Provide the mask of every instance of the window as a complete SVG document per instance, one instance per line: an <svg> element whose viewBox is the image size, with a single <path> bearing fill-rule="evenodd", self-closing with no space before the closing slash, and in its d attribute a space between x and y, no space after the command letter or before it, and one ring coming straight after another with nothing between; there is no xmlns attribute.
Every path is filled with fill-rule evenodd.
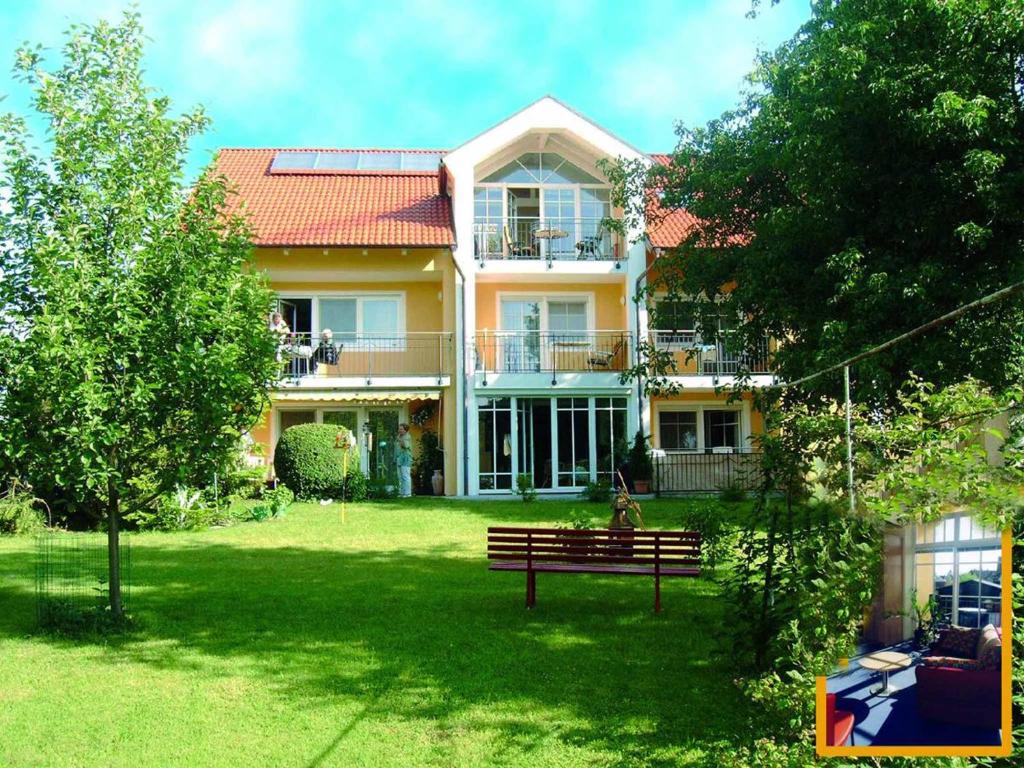
<svg viewBox="0 0 1024 768"><path fill-rule="evenodd" d="M551 184L602 183L600 180L554 153L526 153L482 180L486 183L546 183Z"/></svg>
<svg viewBox="0 0 1024 768"><path fill-rule="evenodd" d="M557 398L558 460L558 486L563 487L576 487L586 485L590 480L590 468L589 399L585 397Z"/></svg>
<svg viewBox="0 0 1024 768"><path fill-rule="evenodd" d="M551 333L553 341L577 340L586 338L587 324L587 302L573 301L549 301L548 306L548 329Z"/></svg>
<svg viewBox="0 0 1024 768"><path fill-rule="evenodd" d="M969 516L957 515L918 525L915 529L914 582L921 604L934 595L938 604L941 620L963 626L980 627L990 623L998 627L1001 623L1002 593L1002 553L998 531L985 528Z"/></svg>
<svg viewBox="0 0 1024 768"><path fill-rule="evenodd" d="M659 415L659 428L660 446L663 450L676 452L685 451L694 451L698 450L697 415L696 411L662 411Z"/></svg>
<svg viewBox="0 0 1024 768"><path fill-rule="evenodd" d="M280 427L280 431L279 438L284 431L293 426L309 423L314 423L316 420L316 414L315 410L290 410L287 409L279 411Z"/></svg>
<svg viewBox="0 0 1024 768"><path fill-rule="evenodd" d="M511 400L507 398L479 398L478 404L479 452L479 484L481 490L512 490L512 419Z"/></svg>
<svg viewBox="0 0 1024 768"><path fill-rule="evenodd" d="M625 458L628 452L626 398L595 398L594 408L595 412L597 475L598 479L609 483L613 482L615 471Z"/></svg>
<svg viewBox="0 0 1024 768"><path fill-rule="evenodd" d="M715 449L720 448L727 448L738 449L740 445L740 413L736 410L704 410L704 440L705 448Z"/></svg>
<svg viewBox="0 0 1024 768"><path fill-rule="evenodd" d="M657 342L663 344L672 344L691 345L695 344L697 339L695 315L692 301L687 300L673 299L663 299L656 301L653 322L657 330Z"/></svg>
<svg viewBox="0 0 1024 768"><path fill-rule="evenodd" d="M402 296L394 295L360 295L339 297L323 296L315 298L280 298L279 305L291 330L318 335L320 330L329 329L333 332L335 343L353 344L361 337L369 336L377 343L400 344L404 317Z"/></svg>

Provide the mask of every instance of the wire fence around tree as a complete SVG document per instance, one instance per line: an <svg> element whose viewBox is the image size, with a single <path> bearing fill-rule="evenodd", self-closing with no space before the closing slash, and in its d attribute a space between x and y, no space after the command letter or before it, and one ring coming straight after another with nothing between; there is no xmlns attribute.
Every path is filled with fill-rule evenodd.
<svg viewBox="0 0 1024 768"><path fill-rule="evenodd" d="M59 532L47 532L37 537L36 552L36 597L37 619L41 627L63 628L70 624L81 623L87 628L100 625L100 618L109 611L109 570L107 541L94 536ZM119 548L123 606L126 613L130 612L131 598L131 554L130 537L121 536Z"/></svg>

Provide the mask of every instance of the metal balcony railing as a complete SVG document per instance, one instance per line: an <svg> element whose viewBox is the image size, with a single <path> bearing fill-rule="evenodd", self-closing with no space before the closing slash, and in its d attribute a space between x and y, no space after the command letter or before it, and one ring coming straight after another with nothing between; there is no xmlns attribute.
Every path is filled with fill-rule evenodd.
<svg viewBox="0 0 1024 768"><path fill-rule="evenodd" d="M335 332L330 340L324 339L319 332L308 333L292 333L282 338L278 353L285 383L295 383L310 376L349 377L365 379L368 384L378 377L411 376L435 376L440 384L445 375L450 375L454 358L453 333L443 332L376 333L351 334Z"/></svg>
<svg viewBox="0 0 1024 768"><path fill-rule="evenodd" d="M486 374L505 373L551 373L553 378L559 373L600 372L622 372L628 368L631 358L632 336L626 331L563 331L555 332L525 331L482 331L475 335L475 372Z"/></svg>
<svg viewBox="0 0 1024 768"><path fill-rule="evenodd" d="M478 260L513 259L556 261L585 261L618 260L622 258L620 237L606 227L604 218L552 217L512 217L508 218L477 218L474 222L475 255Z"/></svg>
<svg viewBox="0 0 1024 768"><path fill-rule="evenodd" d="M654 473L654 491L659 494L688 493L712 493L728 488L737 488L747 491L757 490L763 482L763 472L760 453L744 451L724 452L714 450L707 453L671 453L653 457Z"/></svg>
<svg viewBox="0 0 1024 768"><path fill-rule="evenodd" d="M741 349L727 335L711 342L705 342L696 331L654 330L650 332L650 343L657 351L669 354L674 368L669 375L692 376L704 375L719 376L764 375L772 373L769 343L767 338L760 341L753 348Z"/></svg>

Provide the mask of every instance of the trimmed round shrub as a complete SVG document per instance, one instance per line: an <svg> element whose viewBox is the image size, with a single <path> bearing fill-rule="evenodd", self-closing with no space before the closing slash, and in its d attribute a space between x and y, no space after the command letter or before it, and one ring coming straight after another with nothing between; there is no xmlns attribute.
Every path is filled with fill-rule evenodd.
<svg viewBox="0 0 1024 768"><path fill-rule="evenodd" d="M274 455L274 468L278 480L294 491L298 498L307 500L329 498L340 499L345 487L343 456L344 451L335 447L335 438L339 431L339 426L324 424L301 424L286 429L277 444ZM358 452L352 450L349 454L349 473L359 470Z"/></svg>

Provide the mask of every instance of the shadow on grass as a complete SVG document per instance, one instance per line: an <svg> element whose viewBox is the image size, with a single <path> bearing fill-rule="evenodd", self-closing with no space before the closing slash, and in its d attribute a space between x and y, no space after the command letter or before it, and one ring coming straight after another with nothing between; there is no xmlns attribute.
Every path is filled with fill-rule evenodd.
<svg viewBox="0 0 1024 768"><path fill-rule="evenodd" d="M493 734L494 749L526 754L551 739L608 753L612 764L677 765L685 750L735 738L750 712L717 656L723 607L715 585L703 580L672 579L663 583L664 614L653 615L651 579L544 574L538 578L538 605L532 612L524 609L524 575L488 572L484 558L453 557L447 544L418 548L413 554L390 551L341 551L295 547L248 547L213 541L180 545L170 536L134 548L134 609L139 629L129 638L108 640L95 656L102 662L122 659L210 678L243 674L257 677L291 704L305 709L357 702L362 710L321 745L307 744L310 766L322 765L360 721L376 718L426 720L440 745L467 728ZM0 635L15 636L31 633L35 610L30 581L0 591ZM5 558L4 572L32 573L32 555L17 552ZM523 505L522 523L551 517L546 505Z"/></svg>

